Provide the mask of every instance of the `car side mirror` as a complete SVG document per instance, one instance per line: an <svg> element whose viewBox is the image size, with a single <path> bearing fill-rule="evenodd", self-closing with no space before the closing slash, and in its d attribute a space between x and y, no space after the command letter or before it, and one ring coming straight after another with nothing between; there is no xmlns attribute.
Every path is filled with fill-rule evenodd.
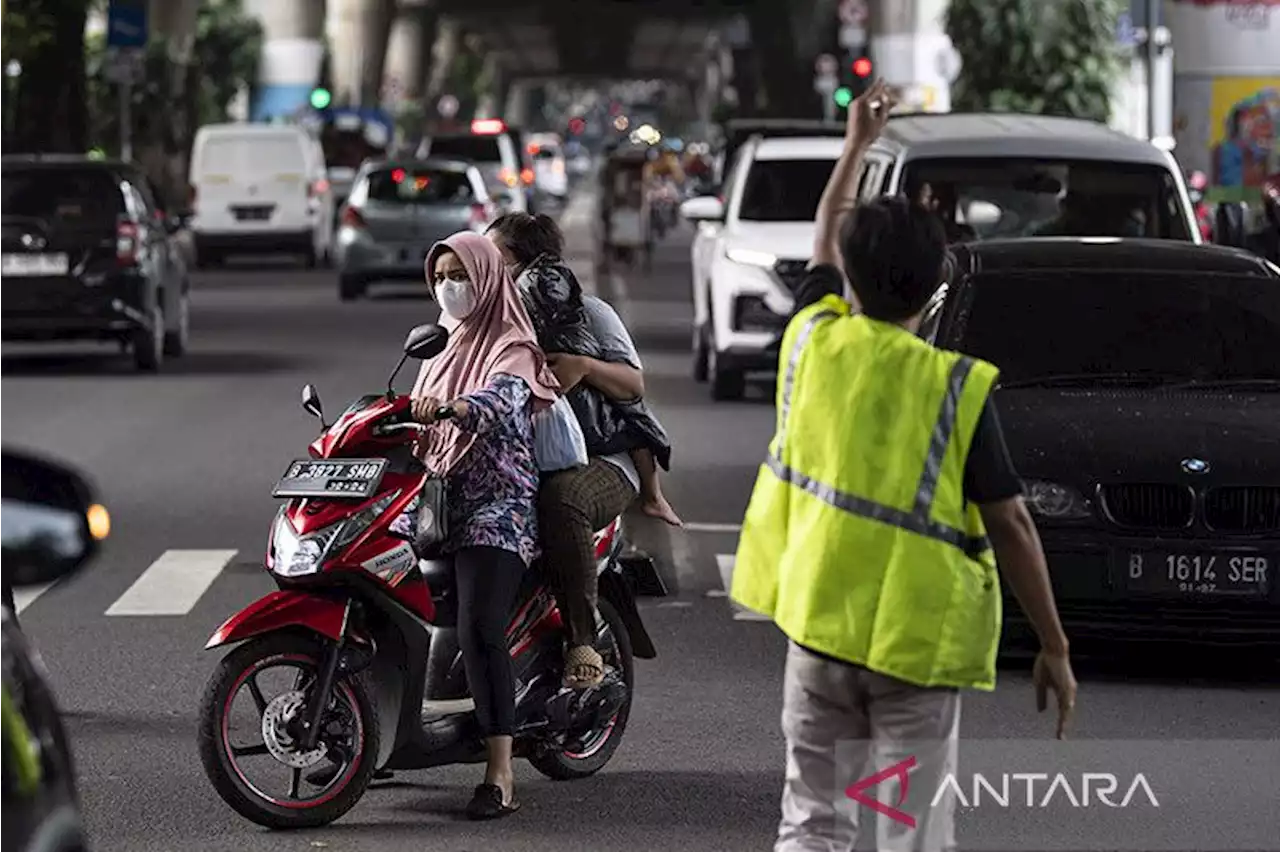
<svg viewBox="0 0 1280 852"><path fill-rule="evenodd" d="M323 410L321 400L317 390L312 384L309 383L303 386L301 400L303 409L310 414L318 419L323 423L324 419Z"/></svg>
<svg viewBox="0 0 1280 852"><path fill-rule="evenodd" d="M681 214L687 220L696 222L705 221L723 221L725 217L725 208L723 203L718 197L710 196L703 196L690 199L682 203L680 208Z"/></svg>
<svg viewBox="0 0 1280 852"><path fill-rule="evenodd" d="M93 488L79 473L64 465L23 453L3 451L3 490L0 522L5 580L13 587L39 585L56 581L71 575L89 561L111 529L108 511L97 501Z"/></svg>
<svg viewBox="0 0 1280 852"><path fill-rule="evenodd" d="M403 351L407 357L419 360L428 360L437 356L444 350L449 338L449 334L447 330L437 324L425 324L417 326L410 331L406 338Z"/></svg>

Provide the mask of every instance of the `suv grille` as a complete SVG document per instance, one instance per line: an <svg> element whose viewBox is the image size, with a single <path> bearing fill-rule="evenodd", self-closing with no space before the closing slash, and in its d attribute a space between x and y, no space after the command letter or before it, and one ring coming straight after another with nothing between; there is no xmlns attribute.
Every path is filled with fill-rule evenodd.
<svg viewBox="0 0 1280 852"><path fill-rule="evenodd" d="M1225 532L1247 533L1280 532L1280 486L1237 486L1211 488L1205 495L1204 511L1206 524L1214 530Z"/></svg>
<svg viewBox="0 0 1280 852"><path fill-rule="evenodd" d="M1101 486L1100 494L1105 511L1112 521L1120 526L1137 528L1180 529L1191 525L1194 514L1194 494L1189 487L1169 484L1110 484Z"/></svg>
<svg viewBox="0 0 1280 852"><path fill-rule="evenodd" d="M801 283L804 279L809 261L805 260L780 260L775 264L774 271L791 293L796 293Z"/></svg>

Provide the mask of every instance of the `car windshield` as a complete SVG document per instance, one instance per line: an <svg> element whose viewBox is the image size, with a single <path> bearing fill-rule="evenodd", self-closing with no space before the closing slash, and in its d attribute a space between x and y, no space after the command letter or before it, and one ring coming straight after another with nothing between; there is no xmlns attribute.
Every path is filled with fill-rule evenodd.
<svg viewBox="0 0 1280 852"><path fill-rule="evenodd" d="M435 157L442 157L462 159L482 163L500 163L502 158L497 136L471 135L469 136L445 136L432 138L430 144L430 156Z"/></svg>
<svg viewBox="0 0 1280 852"><path fill-rule="evenodd" d="M367 196L370 201L386 204L465 204L473 202L475 196L466 174L461 172L426 168L393 167L372 172L368 178Z"/></svg>
<svg viewBox="0 0 1280 852"><path fill-rule="evenodd" d="M830 159L809 159L805 160L757 160L752 163L745 182L738 218L743 221L780 222L814 222L819 199L832 172L835 161Z"/></svg>
<svg viewBox="0 0 1280 852"><path fill-rule="evenodd" d="M1005 384L1074 376L1084 384L1122 376L1143 377L1178 383L1280 378L1280 281L1262 277L1200 273L1070 272L1046 273L995 273L978 276L973 283L973 300L958 349L996 365Z"/></svg>
<svg viewBox="0 0 1280 852"><path fill-rule="evenodd" d="M3 211L5 215L28 217L66 224L113 222L126 212L121 189L110 173L102 169L4 169L2 184Z"/></svg>
<svg viewBox="0 0 1280 852"><path fill-rule="evenodd" d="M1168 169L1155 166L1115 162L993 158L987 159L918 159L908 163L903 184L908 195L935 207L955 240L1043 236L1141 237L1183 240L1192 239L1174 179Z"/></svg>

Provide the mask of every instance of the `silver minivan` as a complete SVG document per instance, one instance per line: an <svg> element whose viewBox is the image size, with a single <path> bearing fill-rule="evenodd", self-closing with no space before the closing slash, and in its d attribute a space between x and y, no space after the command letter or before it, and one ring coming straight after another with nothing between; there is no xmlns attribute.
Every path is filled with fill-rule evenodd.
<svg viewBox="0 0 1280 852"><path fill-rule="evenodd" d="M1182 172L1170 152L1095 122L1067 118L1011 114L903 114L892 118L867 155L858 191L860 201L886 194L906 194L937 210L955 241L1042 236L1108 237L1140 237L1202 242Z"/></svg>

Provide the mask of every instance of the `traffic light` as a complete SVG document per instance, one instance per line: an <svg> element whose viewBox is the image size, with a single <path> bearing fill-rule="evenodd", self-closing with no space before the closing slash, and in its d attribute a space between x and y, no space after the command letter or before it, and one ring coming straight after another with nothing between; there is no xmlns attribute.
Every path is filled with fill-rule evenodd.
<svg viewBox="0 0 1280 852"><path fill-rule="evenodd" d="M870 77L873 71L873 67L871 59L865 56L856 59L852 64L852 70L855 76L864 80Z"/></svg>
<svg viewBox="0 0 1280 852"><path fill-rule="evenodd" d="M842 86L834 90L833 98L837 106L841 108L847 108L853 99L853 94L850 88Z"/></svg>
<svg viewBox="0 0 1280 852"><path fill-rule="evenodd" d="M309 100L311 107L317 110L322 110L327 108L332 102L332 94L325 88L321 87L317 87L310 92Z"/></svg>
<svg viewBox="0 0 1280 852"><path fill-rule="evenodd" d="M579 117L573 117L568 123L569 132L574 135L580 135L584 132L586 124L583 118Z"/></svg>

